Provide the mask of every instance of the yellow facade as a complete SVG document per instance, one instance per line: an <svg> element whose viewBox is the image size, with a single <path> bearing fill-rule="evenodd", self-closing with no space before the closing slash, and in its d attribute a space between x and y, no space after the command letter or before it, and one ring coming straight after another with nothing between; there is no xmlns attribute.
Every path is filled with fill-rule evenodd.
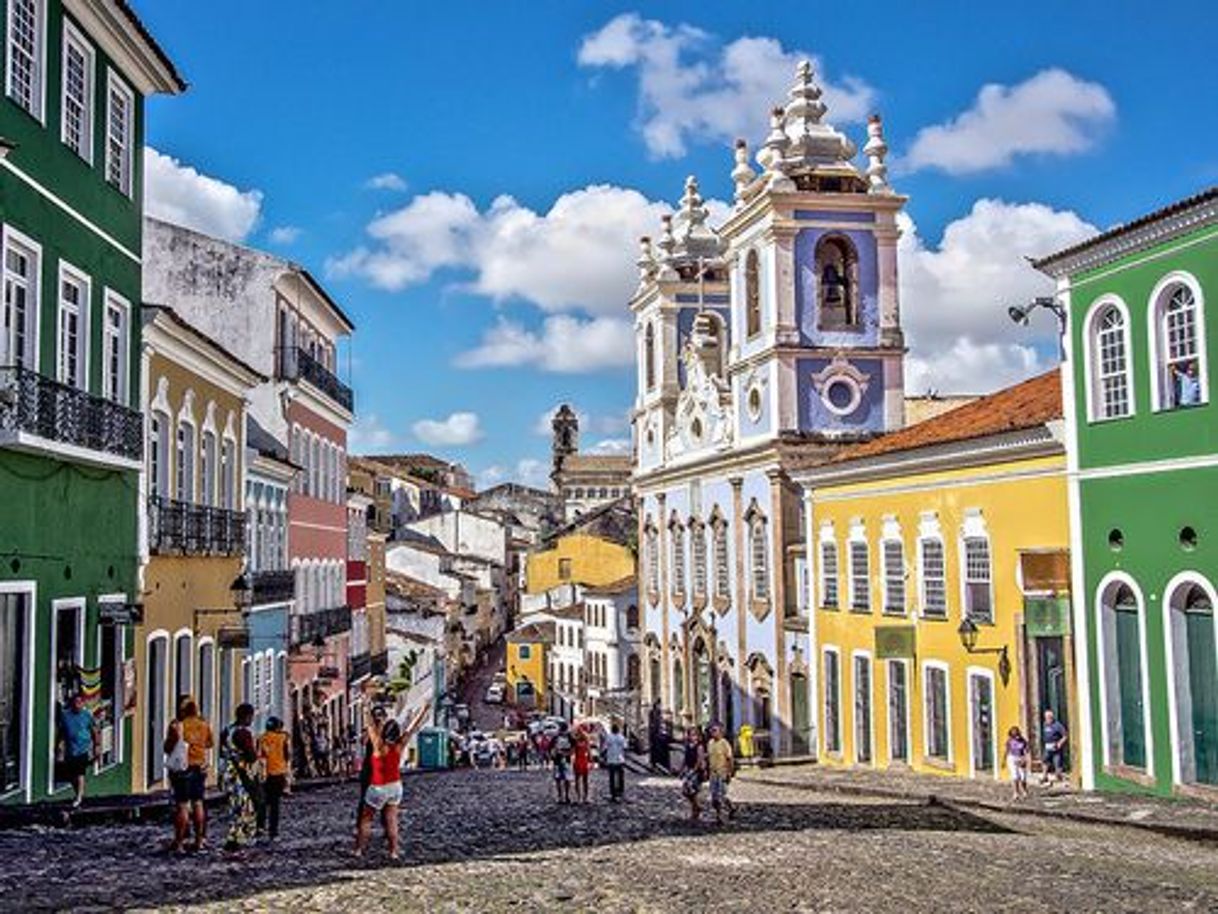
<svg viewBox="0 0 1218 914"><path fill-rule="evenodd" d="M548 684L546 680L546 653L548 646L544 638L536 637L516 640L516 632L508 637L506 662L507 666L508 699L516 703L539 708L544 707ZM520 694L519 688L524 681L533 687L531 702Z"/></svg>
<svg viewBox="0 0 1218 914"><path fill-rule="evenodd" d="M1007 776L1003 755L1008 729L1018 725L1027 737L1041 714L1026 675L1030 640L1023 626L1025 592L1021 587L1021 553L1064 552L1069 544L1064 456L1053 455L937 472L917 472L853 482L812 486L811 544L818 682L818 754L823 763L950 773L965 776ZM965 537L988 540L993 621L977 623L976 653L966 651L958 631L963 618ZM932 569L935 534L942 543L946 613L935 619L924 613L926 577L919 541L931 541ZM867 543L870 596L868 611L854 610L850 542ZM903 606L886 606L886 582L896 599L895 573L885 577L885 540L902 543ZM837 548L838 608L826 607L823 542L832 540ZM834 728L833 684L827 652L838 654L838 728ZM913 628L913 652L885 637L901 626ZM1000 653L986 651L1006 646L1010 677L1005 685L999 672ZM906 758L901 759L900 699L904 691ZM945 702L934 706L942 678L946 678ZM981 749L989 719L989 755ZM946 745L930 729L947 713L936 733L946 736ZM880 659L880 654L911 654L903 659ZM988 715L985 689L993 689ZM857 689L860 679L870 681L868 690ZM890 571L898 566L890 548Z"/></svg>
<svg viewBox="0 0 1218 914"><path fill-rule="evenodd" d="M566 583L575 583L591 586L606 586L635 574L635 557L628 547L602 538L580 533L560 537L554 547L528 556L526 570L527 593L540 594Z"/></svg>

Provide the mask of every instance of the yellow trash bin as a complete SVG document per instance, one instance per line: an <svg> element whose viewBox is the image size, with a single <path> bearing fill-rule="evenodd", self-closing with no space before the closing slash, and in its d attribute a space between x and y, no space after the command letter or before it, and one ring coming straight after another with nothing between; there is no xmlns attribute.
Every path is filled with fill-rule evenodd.
<svg viewBox="0 0 1218 914"><path fill-rule="evenodd" d="M744 758L751 758L754 754L753 729L751 725L745 724L740 727L738 737L738 746L740 756Z"/></svg>

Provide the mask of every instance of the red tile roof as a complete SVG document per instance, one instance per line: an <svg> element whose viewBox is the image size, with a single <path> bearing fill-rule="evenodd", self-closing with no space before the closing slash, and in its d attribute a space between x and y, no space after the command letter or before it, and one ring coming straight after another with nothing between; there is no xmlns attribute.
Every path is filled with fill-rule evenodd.
<svg viewBox="0 0 1218 914"><path fill-rule="evenodd" d="M845 449L833 456L829 462L833 464L940 444L979 438L1015 430L1033 428L1063 417L1059 369L1054 369L1037 377L981 398L920 423Z"/></svg>

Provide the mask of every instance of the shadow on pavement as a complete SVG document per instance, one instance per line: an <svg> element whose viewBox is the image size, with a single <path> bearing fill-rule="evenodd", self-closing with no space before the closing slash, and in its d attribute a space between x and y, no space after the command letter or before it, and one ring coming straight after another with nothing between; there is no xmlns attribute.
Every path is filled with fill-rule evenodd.
<svg viewBox="0 0 1218 914"><path fill-rule="evenodd" d="M528 862L527 855L556 849L593 848L665 838L706 838L722 832L747 833L813 830L874 830L1006 833L1010 830L969 812L938 804L818 802L743 802L736 820L717 828L706 814L702 822L690 822L674 779L642 778L629 781L625 805L605 803L603 778L593 777L594 803L559 807L554 801L548 773L534 772L462 772L408 777L402 819L404 863L388 862L378 826L368 861L354 860L349 853L357 787L346 785L293 797L285 810L284 833L275 845L254 847L235 860L216 850L195 857L171 858L161 850L167 829L132 825L74 831L29 829L0 834L0 908L27 910L91 907L113 908L232 901L271 891L357 881L368 871L391 866L401 869L404 882L417 866L490 858ZM216 817L209 830L214 844L223 842L224 818Z"/></svg>

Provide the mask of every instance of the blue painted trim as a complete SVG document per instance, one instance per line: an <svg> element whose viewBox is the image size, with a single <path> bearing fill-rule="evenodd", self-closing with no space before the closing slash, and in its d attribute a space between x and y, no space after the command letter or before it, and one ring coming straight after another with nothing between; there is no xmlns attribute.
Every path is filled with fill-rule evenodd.
<svg viewBox="0 0 1218 914"><path fill-rule="evenodd" d="M836 212L805 210L796 209L793 214L795 219L807 221L822 221L856 223L875 223L875 214L871 212Z"/></svg>
<svg viewBox="0 0 1218 914"><path fill-rule="evenodd" d="M730 295L722 293L705 294L701 300L711 304L730 304ZM700 299L698 294L694 293L678 293L675 297L675 302L681 304L697 304Z"/></svg>

